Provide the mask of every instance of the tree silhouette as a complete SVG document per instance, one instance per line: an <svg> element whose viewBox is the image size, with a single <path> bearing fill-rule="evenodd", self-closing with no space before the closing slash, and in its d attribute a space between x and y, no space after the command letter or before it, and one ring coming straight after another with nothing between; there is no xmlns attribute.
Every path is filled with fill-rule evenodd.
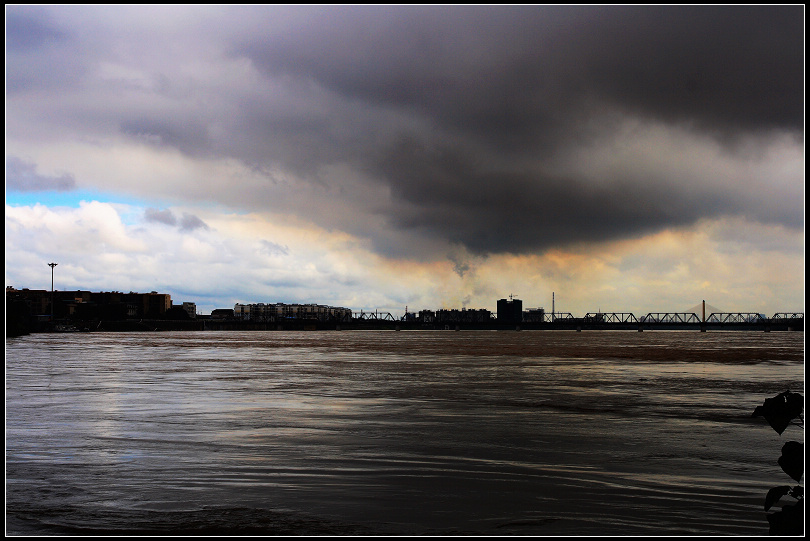
<svg viewBox="0 0 810 541"><path fill-rule="evenodd" d="M784 504L781 510L766 514L770 527L768 532L772 535L804 535L804 506L802 485L782 485L770 489L766 496L764 506L766 513L784 496L789 496L795 499L795 503ZM763 405L755 408L752 417L763 416L780 436L790 424L795 424L803 428L803 396L788 390L764 401ZM784 472L798 483L803 476L804 462L804 451L803 444L795 441L789 441L782 446L782 454L777 462ZM793 421L798 418L798 422Z"/></svg>

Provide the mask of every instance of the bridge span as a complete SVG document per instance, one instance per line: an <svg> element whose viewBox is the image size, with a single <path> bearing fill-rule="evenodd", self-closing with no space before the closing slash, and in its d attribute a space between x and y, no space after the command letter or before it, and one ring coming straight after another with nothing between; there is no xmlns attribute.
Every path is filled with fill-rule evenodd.
<svg viewBox="0 0 810 541"><path fill-rule="evenodd" d="M777 312L771 317L756 313L731 313L719 312L713 313L703 319L694 312L671 312L649 313L639 317L632 313L597 312L589 313L582 317L576 317L570 313L544 314L542 318L533 318L517 322L503 322L494 317L488 320L459 319L455 321L450 319L436 320L417 319L406 315L399 319L392 317L390 313L366 314L361 317L355 317L352 323L341 327L346 328L393 328L402 330L419 329L452 330L577 330L636 330L642 332L646 330L690 330L703 331L736 330L759 331L804 331L804 313Z"/></svg>

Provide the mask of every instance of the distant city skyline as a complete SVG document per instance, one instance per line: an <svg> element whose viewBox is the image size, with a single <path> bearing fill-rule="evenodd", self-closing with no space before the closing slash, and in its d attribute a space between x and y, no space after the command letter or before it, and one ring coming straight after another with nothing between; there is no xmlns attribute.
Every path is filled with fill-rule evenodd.
<svg viewBox="0 0 810 541"><path fill-rule="evenodd" d="M493 310L479 307L423 307L416 309L407 307L401 312L381 310L366 310L345 306L335 306L314 302L298 302L259 301L235 303L232 307L224 306L214 308L207 312L198 311L197 302L193 299L178 300L167 293L153 290L148 292L109 290L111 291L91 291L84 289L72 289L62 290L56 289L57 302L64 302L64 296L59 297L59 293L83 293L84 299L69 298L71 302L95 302L86 294L105 296L105 302L109 302L108 296L113 295L146 297L150 296L167 297L167 305L163 308L181 307L186 310L193 308L194 315L208 316L215 311L231 310L236 318L251 319L255 317L283 316L295 308L296 317L309 312L309 308L317 308L325 313L339 313L341 318L347 315L358 316L364 313L386 315L399 319L424 312L449 312L489 313L493 319L504 311L511 313L517 311L529 316L530 321L545 321L557 314L575 318L580 318L602 314L622 317L631 315L638 318L650 315L667 314L694 314L701 318L707 318L714 314L757 314L766 318L775 317L784 317L788 314L803 313L795 310L778 310L773 313L764 313L747 310L731 312L702 301L693 307L682 309L667 307L662 307L650 312L632 312L600 308L580 313L556 309L553 303L547 310L545 306L529 306L523 304L522 299L512 295L497 300L497 308ZM12 286L6 286L7 294L21 291L40 292L49 299L50 290L39 288L16 288ZM50 308L42 305L35 312L49 313ZM514 307L507 306L514 302Z"/></svg>
<svg viewBox="0 0 810 541"><path fill-rule="evenodd" d="M396 314L424 309L496 309L497 300L514 294L528 307L540 307L573 313L682 311L704 300L729 312L804 311L804 6L84 6L6 5L6 286L50 290L52 261L56 290L159 291L196 304L200 313L252 302L315 303Z"/></svg>

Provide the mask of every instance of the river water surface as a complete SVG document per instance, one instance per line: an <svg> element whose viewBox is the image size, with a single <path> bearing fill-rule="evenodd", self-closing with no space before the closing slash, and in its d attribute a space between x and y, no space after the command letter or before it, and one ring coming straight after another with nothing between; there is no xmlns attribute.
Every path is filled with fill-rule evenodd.
<svg viewBox="0 0 810 541"><path fill-rule="evenodd" d="M791 482L775 462L788 438L803 441L803 431L791 426L781 437L751 412L766 398L788 389L804 394L803 332L697 332L433 331L201 332L38 334L6 340L6 534L202 534L673 535L765 535L768 529L762 502L769 488Z"/></svg>

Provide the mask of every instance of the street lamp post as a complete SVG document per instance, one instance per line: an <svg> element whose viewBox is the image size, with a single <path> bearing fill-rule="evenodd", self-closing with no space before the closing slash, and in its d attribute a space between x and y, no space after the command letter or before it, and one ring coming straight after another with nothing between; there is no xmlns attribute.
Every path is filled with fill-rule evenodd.
<svg viewBox="0 0 810 541"><path fill-rule="evenodd" d="M51 268L52 274L52 278L51 299L51 321L53 321L54 315L54 267L58 265L57 263L49 263L48 264Z"/></svg>

